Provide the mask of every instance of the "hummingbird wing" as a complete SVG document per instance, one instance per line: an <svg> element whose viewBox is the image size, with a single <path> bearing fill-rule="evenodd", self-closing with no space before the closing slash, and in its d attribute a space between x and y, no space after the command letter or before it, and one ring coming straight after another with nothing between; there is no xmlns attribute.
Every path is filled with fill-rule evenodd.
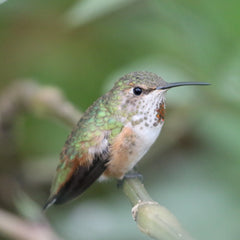
<svg viewBox="0 0 240 240"><path fill-rule="evenodd" d="M69 138L66 142L62 152L60 156L61 161L57 169L57 173L55 177L52 185L51 192L50 196L44 207L44 210L53 204L60 204L68 201L76 197L85 191L95 180L99 178L106 168L106 164L109 160L108 142L107 135L103 137L95 137L95 142L98 138L98 142L93 146L87 149L88 151L82 147L82 154L77 153L73 158L69 157L69 152L75 151L76 146L72 147L70 139L72 139L71 134ZM86 143L82 143L83 146Z"/></svg>
<svg viewBox="0 0 240 240"><path fill-rule="evenodd" d="M109 149L113 139L121 132L123 125L109 114L108 112L101 110L102 111L96 110L94 105L89 108L84 116L80 120L77 125L68 138L60 155L60 163L57 169L57 172L52 184L50 197L44 206L44 210L53 204L60 204L72 199L83 193L92 183L100 177L107 167L107 164L110 160L110 156ZM107 115L107 118L102 118L104 114ZM97 117L101 114L101 118Z"/></svg>

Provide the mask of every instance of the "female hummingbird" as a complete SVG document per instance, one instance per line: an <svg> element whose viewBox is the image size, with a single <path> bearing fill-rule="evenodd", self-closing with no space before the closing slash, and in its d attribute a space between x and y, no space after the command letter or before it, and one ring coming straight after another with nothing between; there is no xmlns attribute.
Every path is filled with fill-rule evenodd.
<svg viewBox="0 0 240 240"><path fill-rule="evenodd" d="M65 144L60 155L60 163L57 168L57 172L52 185L50 197L43 208L46 208L53 204L60 204L72 199L83 193L90 185L99 178L101 179L112 178L122 179L127 172L133 168L149 149L159 135L164 123L165 103L165 96L168 89L179 86L190 85L208 85L208 83L196 82L184 82L168 83L156 74L148 72L133 72L124 76L117 81L112 89L93 103L86 111L72 131Z"/></svg>

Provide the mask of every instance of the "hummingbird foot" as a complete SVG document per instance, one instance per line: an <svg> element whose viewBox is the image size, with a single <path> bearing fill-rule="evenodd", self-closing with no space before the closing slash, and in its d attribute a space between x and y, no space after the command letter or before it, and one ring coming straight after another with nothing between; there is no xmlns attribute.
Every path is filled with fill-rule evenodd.
<svg viewBox="0 0 240 240"><path fill-rule="evenodd" d="M122 187L123 183L124 183L125 179L133 179L138 178L142 183L143 181L143 175L136 171L135 167L134 169L128 172L124 175L123 179L117 181L117 186L118 188Z"/></svg>
<svg viewBox="0 0 240 240"><path fill-rule="evenodd" d="M143 181L143 175L141 174L137 171L136 171L135 167L134 169L126 173L123 179L123 180L126 179L138 178L142 183Z"/></svg>

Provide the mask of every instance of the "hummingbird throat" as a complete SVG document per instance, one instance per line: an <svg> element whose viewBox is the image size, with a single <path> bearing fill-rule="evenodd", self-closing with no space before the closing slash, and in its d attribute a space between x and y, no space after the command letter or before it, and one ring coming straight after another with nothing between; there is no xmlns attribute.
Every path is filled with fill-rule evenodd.
<svg viewBox="0 0 240 240"><path fill-rule="evenodd" d="M139 126L140 130L145 128L149 128L154 129L160 125L164 124L165 112L165 100L164 96L159 96L154 98L148 99L143 99L138 103L137 110L133 115L131 119L131 123L134 128L137 125L141 125Z"/></svg>
<svg viewBox="0 0 240 240"><path fill-rule="evenodd" d="M159 122L162 121L164 121L165 115L165 106L164 102L162 102L158 105L160 106L156 109L157 114L156 117L157 117Z"/></svg>

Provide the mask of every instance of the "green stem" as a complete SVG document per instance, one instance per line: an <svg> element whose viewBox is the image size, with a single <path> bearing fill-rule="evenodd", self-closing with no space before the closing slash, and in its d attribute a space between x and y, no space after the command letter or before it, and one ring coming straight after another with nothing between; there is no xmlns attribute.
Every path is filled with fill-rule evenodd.
<svg viewBox="0 0 240 240"><path fill-rule="evenodd" d="M144 187L144 186L137 176L136 178L125 178L123 184L123 193L127 196L133 207L132 210L133 219L135 220L140 230L147 235L155 239L164 240L192 240L192 238L184 231L175 217L164 207L160 205L152 199Z"/></svg>
<svg viewBox="0 0 240 240"><path fill-rule="evenodd" d="M150 196L147 192L142 183L138 178L125 178L123 184L123 191L125 194L129 199L129 200L133 206L139 202L140 201L153 201Z"/></svg>

